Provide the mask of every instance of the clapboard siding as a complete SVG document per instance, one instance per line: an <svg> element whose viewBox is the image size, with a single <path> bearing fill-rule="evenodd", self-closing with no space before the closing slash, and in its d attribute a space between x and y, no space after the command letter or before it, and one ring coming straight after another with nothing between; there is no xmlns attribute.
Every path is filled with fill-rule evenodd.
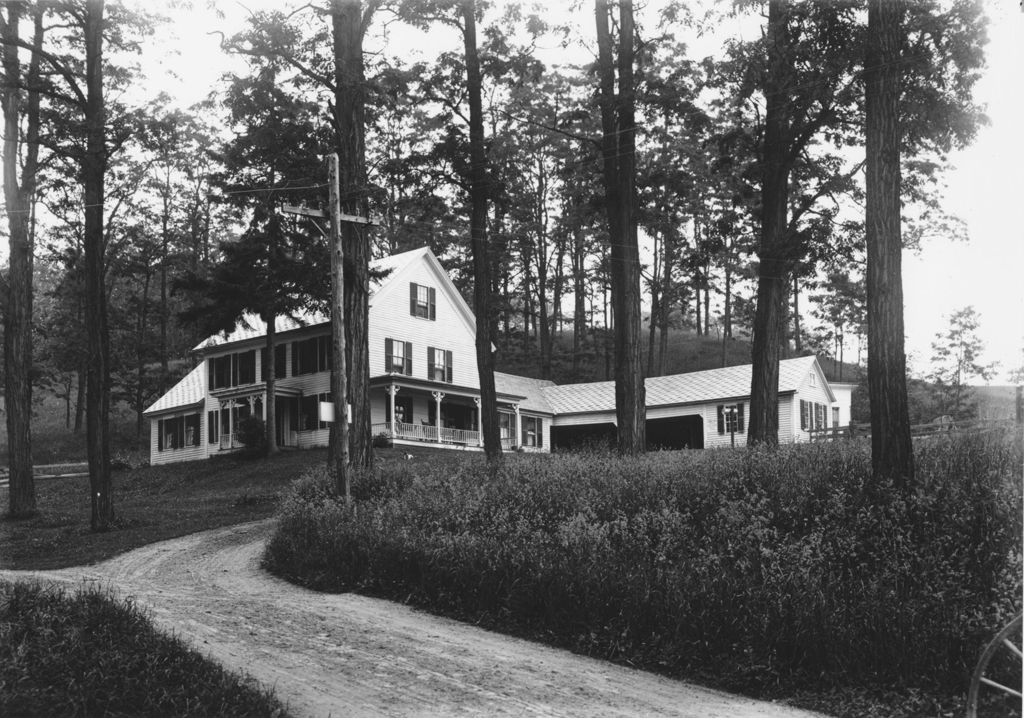
<svg viewBox="0 0 1024 718"><path fill-rule="evenodd" d="M206 444L206 415L200 415L200 434L198 446L159 450L159 421L198 413L201 409L198 407L191 410L155 416L150 419L150 464L155 465L204 459L208 456Z"/></svg>

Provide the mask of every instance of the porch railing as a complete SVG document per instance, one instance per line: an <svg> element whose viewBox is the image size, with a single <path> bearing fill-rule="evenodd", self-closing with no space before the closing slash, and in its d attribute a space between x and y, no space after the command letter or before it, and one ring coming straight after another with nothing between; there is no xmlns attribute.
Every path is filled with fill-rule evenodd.
<svg viewBox="0 0 1024 718"><path fill-rule="evenodd" d="M470 430L440 427L433 425L399 422L395 422L393 432L391 422L373 424L372 430L373 436L384 436L395 439L420 441L447 444L475 446L479 445L479 432Z"/></svg>

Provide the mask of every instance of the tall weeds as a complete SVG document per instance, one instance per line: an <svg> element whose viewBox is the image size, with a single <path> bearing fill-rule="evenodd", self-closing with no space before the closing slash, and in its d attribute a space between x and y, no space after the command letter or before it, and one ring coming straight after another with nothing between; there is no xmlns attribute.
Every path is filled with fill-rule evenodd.
<svg viewBox="0 0 1024 718"><path fill-rule="evenodd" d="M814 685L870 684L959 687L966 681L979 646L1021 605L1021 453L1018 445L1005 434L937 439L917 446L921 489L910 495L869 484L870 458L864 443L787 446L777 450L671 452L624 460L609 454L509 456L502 470L490 475L480 461L417 476L400 466L356 478L357 503L351 513L335 500L326 477L314 473L301 480L283 506L280 527L268 546L264 562L272 571L302 584L328 591L356 590L389 597L569 646L576 650L676 674L714 676L719 684L755 692Z"/></svg>

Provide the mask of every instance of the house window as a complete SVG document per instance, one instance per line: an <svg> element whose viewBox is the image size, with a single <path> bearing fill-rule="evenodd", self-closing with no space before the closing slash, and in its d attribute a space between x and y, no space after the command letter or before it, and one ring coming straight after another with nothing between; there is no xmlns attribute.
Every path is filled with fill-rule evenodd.
<svg viewBox="0 0 1024 718"><path fill-rule="evenodd" d="M801 430L808 430L810 421L810 417L809 402L801 399L800 402L800 426Z"/></svg>
<svg viewBox="0 0 1024 718"><path fill-rule="evenodd" d="M410 315L431 320L436 320L436 289L414 283L410 283Z"/></svg>
<svg viewBox="0 0 1024 718"><path fill-rule="evenodd" d="M812 371L809 375L809 384L812 388L817 386L817 377L816 373Z"/></svg>
<svg viewBox="0 0 1024 718"><path fill-rule="evenodd" d="M840 411L839 407L832 407L832 427L838 427L840 422Z"/></svg>
<svg viewBox="0 0 1024 718"><path fill-rule="evenodd" d="M719 435L738 433L744 432L744 404L741 403L726 405L717 405L717 427Z"/></svg>
<svg viewBox="0 0 1024 718"><path fill-rule="evenodd" d="M539 417L522 416L522 446L541 448L543 445L543 419Z"/></svg>
<svg viewBox="0 0 1024 718"><path fill-rule="evenodd" d="M209 388L213 390L247 384L255 383L256 379L255 364L255 350L211 358L208 365Z"/></svg>
<svg viewBox="0 0 1024 718"><path fill-rule="evenodd" d="M331 337L327 335L322 335L305 340L292 342L292 375L296 376L326 371L330 371L330 349Z"/></svg>
<svg viewBox="0 0 1024 718"><path fill-rule="evenodd" d="M440 349L429 347L427 356L428 372L428 378L434 381L452 383L453 379L452 368L452 352Z"/></svg>
<svg viewBox="0 0 1024 718"><path fill-rule="evenodd" d="M320 416L319 411L321 402L332 402L331 393L321 393L302 397L299 403L299 431L311 431L321 429L327 429L329 426L328 422L320 421Z"/></svg>
<svg viewBox="0 0 1024 718"><path fill-rule="evenodd" d="M394 401L395 405L395 420L400 423L413 423L413 402L411 396L400 397L396 396ZM385 401L385 421L390 423L391 419L391 404L390 399Z"/></svg>
<svg viewBox="0 0 1024 718"><path fill-rule="evenodd" d="M286 377L286 344L276 344L274 348L274 375L276 379L281 379ZM261 381L267 381L269 365L268 366L266 347L261 350Z"/></svg>
<svg viewBox="0 0 1024 718"><path fill-rule="evenodd" d="M412 376L412 343L389 339L385 339L385 372L402 374Z"/></svg>
<svg viewBox="0 0 1024 718"><path fill-rule="evenodd" d="M515 427L514 414L502 412L499 412L499 427L501 440L506 441L510 441L513 445L515 442Z"/></svg>
<svg viewBox="0 0 1024 718"><path fill-rule="evenodd" d="M200 417L198 413L158 420L158 451L175 450L190 447L199 446L200 426Z"/></svg>

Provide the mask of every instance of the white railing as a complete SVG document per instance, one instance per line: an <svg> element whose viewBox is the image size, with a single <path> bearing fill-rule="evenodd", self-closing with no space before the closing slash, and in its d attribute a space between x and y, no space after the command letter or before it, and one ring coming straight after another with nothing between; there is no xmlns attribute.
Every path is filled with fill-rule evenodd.
<svg viewBox="0 0 1024 718"><path fill-rule="evenodd" d="M392 423L373 424L372 431L374 436L382 435L395 439L450 444L476 446L480 444L480 437L479 432L470 430L439 427L433 425L399 422L395 422L393 430Z"/></svg>

